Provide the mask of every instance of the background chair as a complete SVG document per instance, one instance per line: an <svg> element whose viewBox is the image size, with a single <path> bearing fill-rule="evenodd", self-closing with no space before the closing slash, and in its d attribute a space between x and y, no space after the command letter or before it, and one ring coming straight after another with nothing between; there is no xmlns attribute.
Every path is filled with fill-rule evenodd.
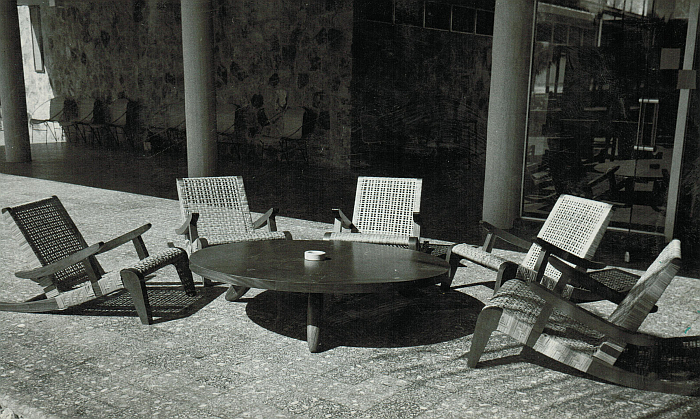
<svg viewBox="0 0 700 419"><path fill-rule="evenodd" d="M611 167L603 173L593 171L592 165L584 165L576 153L569 151L545 150L543 163L549 172L552 183L557 194L566 194L584 197L590 199L610 202L619 206L624 206L620 192L624 187L625 183L618 183L615 173L619 170L619 166Z"/></svg>
<svg viewBox="0 0 700 419"><path fill-rule="evenodd" d="M358 177L352 222L340 209L333 209L335 219L333 232L327 232L324 236L324 240L340 240L404 246L414 250L420 250L420 205L422 186L422 179L408 178L374 177Z"/></svg>
<svg viewBox="0 0 700 419"><path fill-rule="evenodd" d="M476 366L492 332L497 329L550 358L589 374L620 385L655 391L700 395L700 339L666 338L638 332L638 329L673 278L680 267L680 242L674 239L660 254L629 293L606 320L561 297L560 292L571 277L586 276L555 257L548 260L564 273L555 288L551 290L536 282L507 281L490 300L479 315L468 357L469 367ZM546 261L540 268L545 269Z"/></svg>
<svg viewBox="0 0 700 419"><path fill-rule="evenodd" d="M69 122L73 130L75 139L80 140L86 144L90 141L91 145L95 141L101 142L99 134L95 132L93 125L99 124L103 124L103 106L99 100L91 99L83 99L76 102L77 111Z"/></svg>
<svg viewBox="0 0 700 419"><path fill-rule="evenodd" d="M65 102L65 97L60 96L50 99L49 104L49 115L47 119L30 118L30 124L32 127L32 134L33 136L35 126L44 126L45 136L46 141L48 133L50 131L54 139L57 141L63 136L62 132L57 135L56 124L59 124L65 120L64 110Z"/></svg>
<svg viewBox="0 0 700 419"><path fill-rule="evenodd" d="M186 252L179 248L171 248L150 256L141 237L150 227L150 223L109 241L88 246L81 234L58 198L53 196L46 199L3 209L12 237L16 240L18 249L24 250L27 256L37 259L42 267L16 273L16 277L30 279L43 287L44 293L28 301L13 303L0 301L0 311L40 312L65 309L83 303L124 288L129 291L142 324L152 324L152 315L145 284L146 276L167 265L174 265L187 294L191 296L196 295ZM134 243L139 260L119 273L106 273L95 257L130 241Z"/></svg>
<svg viewBox="0 0 700 419"><path fill-rule="evenodd" d="M125 98L120 98L111 103L108 107L107 121L105 123L105 127L108 131L114 145L127 144L133 147L133 145L128 135L127 128L129 122L130 113L134 113L131 108L135 105L131 101Z"/></svg>
<svg viewBox="0 0 700 419"><path fill-rule="evenodd" d="M259 240L284 239L291 239L291 233L284 231L278 231L275 218L278 212L274 207L253 222L250 212L242 176L227 176L225 177L202 177L177 179L177 188L181 211L184 222L175 232L180 235L184 235L187 241L187 249L193 252L207 246L224 243ZM226 300L233 301L238 299L249 289L244 287L231 286L226 295ZM205 285L209 284L208 279L204 278Z"/></svg>
<svg viewBox="0 0 700 419"><path fill-rule="evenodd" d="M518 277L532 280L534 269L544 251L556 252L583 270L604 268L605 266L591 261L601 241L612 216L613 205L606 203L569 195L561 194L536 237L545 241L536 243L525 240L482 221L482 226L488 231L483 245L479 247L467 244L458 244L449 251L447 258L452 266L451 276L454 276L456 270L465 260L479 264L497 272L494 292L497 292L505 279ZM613 270L601 270L590 274L595 279L594 283L581 284L574 281L573 287L569 287L570 297L576 301L588 301L603 298L611 298L616 302L621 301L625 294L636 283L637 277ZM528 252L520 262L510 261L491 252L498 238L523 249L528 249ZM550 266L545 273L545 279L551 286L561 277L561 272ZM556 249L564 250L567 254L563 254ZM542 245L547 245L547 249L543 249ZM590 288L596 288L595 294Z"/></svg>

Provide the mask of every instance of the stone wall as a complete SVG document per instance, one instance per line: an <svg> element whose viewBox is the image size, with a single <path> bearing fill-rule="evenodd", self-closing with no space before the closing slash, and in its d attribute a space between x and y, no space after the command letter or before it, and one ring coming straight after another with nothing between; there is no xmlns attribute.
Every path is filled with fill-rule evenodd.
<svg viewBox="0 0 700 419"><path fill-rule="evenodd" d="M278 0L257 1L211 0L215 10L214 26L217 102L220 106L238 108L236 129L251 142L269 141L279 136L281 117L287 108L305 108L304 133L310 140L313 160L337 166L347 166L350 150L350 83L352 75L352 0L320 0L300 1ZM184 104L184 94L180 10L179 2L154 0L132 0L121 2L77 3L64 7L42 7L46 64L54 94L78 99L95 98L108 103L118 98L127 98L139 103L139 122L142 127L162 125L171 109Z"/></svg>

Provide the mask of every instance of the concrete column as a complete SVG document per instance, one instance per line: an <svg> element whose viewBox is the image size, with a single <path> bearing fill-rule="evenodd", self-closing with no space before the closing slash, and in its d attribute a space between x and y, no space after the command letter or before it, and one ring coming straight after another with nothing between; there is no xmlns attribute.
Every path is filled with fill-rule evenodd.
<svg viewBox="0 0 700 419"><path fill-rule="evenodd" d="M217 172L216 114L216 97L213 58L213 8L210 0L181 0L182 32L184 71L188 173L188 177L214 176Z"/></svg>
<svg viewBox="0 0 700 419"><path fill-rule="evenodd" d="M493 36L491 78L487 130L486 163L484 188L483 215L484 220L500 228L512 228L514 221L519 215L526 134L526 126L529 91L530 66L535 5L535 0L496 0Z"/></svg>
<svg viewBox="0 0 700 419"><path fill-rule="evenodd" d="M31 162L31 155L23 66L17 0L0 0L0 103L2 114L4 133L6 162Z"/></svg>

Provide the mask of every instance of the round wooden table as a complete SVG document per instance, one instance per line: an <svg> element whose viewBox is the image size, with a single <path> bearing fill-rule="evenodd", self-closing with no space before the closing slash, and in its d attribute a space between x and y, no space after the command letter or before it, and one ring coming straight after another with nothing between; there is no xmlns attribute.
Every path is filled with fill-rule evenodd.
<svg viewBox="0 0 700 419"><path fill-rule="evenodd" d="M354 242L303 240L268 240L225 244L208 247L193 253L190 258L190 267L193 272L206 278L230 284L237 290L236 298L242 296L241 287L266 289L280 291L308 293L307 342L311 352L317 352L319 346L320 322L323 305L323 293L379 293L431 285L438 283L449 287L449 264L444 260L429 254L396 247ZM305 260L304 255L307 250L326 251L327 259L317 261Z"/></svg>

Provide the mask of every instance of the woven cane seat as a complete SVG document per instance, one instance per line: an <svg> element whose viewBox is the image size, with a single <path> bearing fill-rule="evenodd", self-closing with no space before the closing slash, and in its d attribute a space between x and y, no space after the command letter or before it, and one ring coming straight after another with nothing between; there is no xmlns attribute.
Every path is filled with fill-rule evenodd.
<svg viewBox="0 0 700 419"><path fill-rule="evenodd" d="M452 248L452 252L462 258L486 267L496 271L499 269L502 264L508 261L507 259L496 255L490 252L486 252L482 249L473 245L467 244L457 244Z"/></svg>
<svg viewBox="0 0 700 419"><path fill-rule="evenodd" d="M324 238L328 240L334 240L351 241L369 243L389 245L394 245L408 247L410 244L410 237L406 236L399 236L391 234L379 234L373 233L365 234L361 234L345 232L336 233L328 232Z"/></svg>
<svg viewBox="0 0 700 419"><path fill-rule="evenodd" d="M176 263L181 260L187 261L188 258L185 250L177 247L168 248L139 261L129 268L143 276L149 275L167 265Z"/></svg>

